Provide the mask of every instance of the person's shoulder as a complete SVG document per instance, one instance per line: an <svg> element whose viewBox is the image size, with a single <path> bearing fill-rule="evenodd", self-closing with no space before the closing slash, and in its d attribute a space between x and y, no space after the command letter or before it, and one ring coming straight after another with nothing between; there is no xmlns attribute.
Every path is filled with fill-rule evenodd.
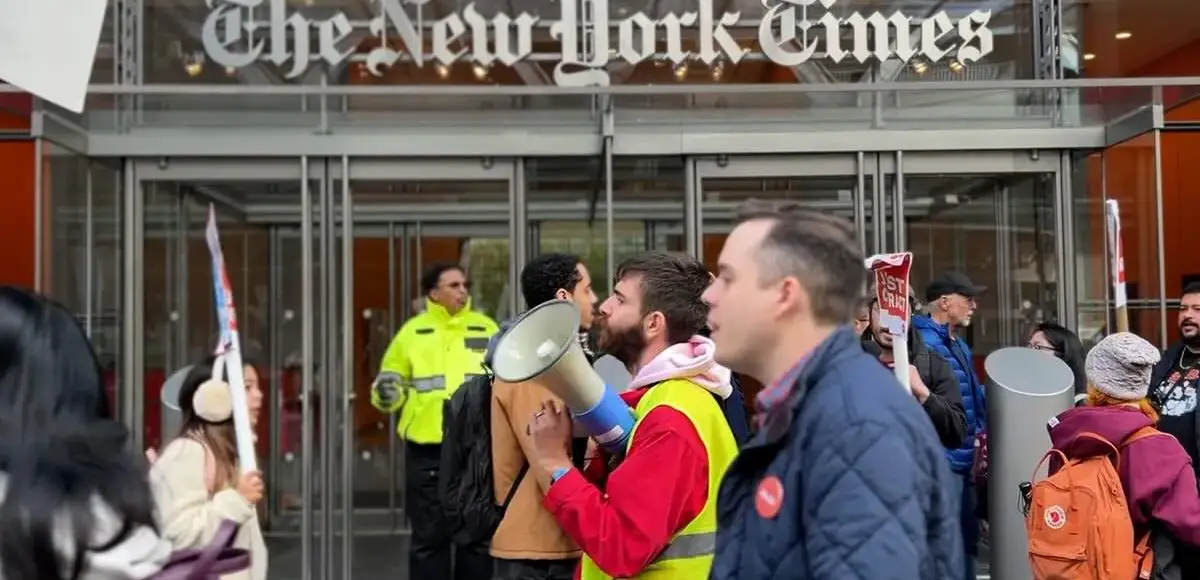
<svg viewBox="0 0 1200 580"><path fill-rule="evenodd" d="M489 316L481 311L473 310L466 311L466 323L469 325L476 325L485 327L486 330L494 331L498 330L499 327L495 321Z"/></svg>
<svg viewBox="0 0 1200 580"><path fill-rule="evenodd" d="M124 517L97 495L90 502L93 530L88 545L93 547L87 557L85 568L80 576L81 580L102 579L106 580L146 578L160 570L168 560L172 551L171 543L162 537L154 529L147 526L128 526ZM64 512L56 521L53 536L61 554L70 554L75 543L71 526L77 520ZM0 472L0 502L7 495L7 476Z"/></svg>
<svg viewBox="0 0 1200 580"><path fill-rule="evenodd" d="M96 497L92 502L95 527L91 546L100 546L89 555L88 562L91 574L85 573L81 578L145 578L160 570L170 557L173 549L170 541L148 526L127 527L123 518L110 506Z"/></svg>
<svg viewBox="0 0 1200 580"><path fill-rule="evenodd" d="M813 417L825 431L835 431L834 427L848 428L860 424L878 424L911 430L914 423L928 420L923 411L910 394L905 392L891 371L864 353L863 357L847 357L832 367L817 381L810 396L814 399L805 407L812 407Z"/></svg>
<svg viewBox="0 0 1200 580"><path fill-rule="evenodd" d="M397 333L396 337L404 337L416 334L418 330L432 329L435 325L429 312L422 312L416 314L403 323Z"/></svg>

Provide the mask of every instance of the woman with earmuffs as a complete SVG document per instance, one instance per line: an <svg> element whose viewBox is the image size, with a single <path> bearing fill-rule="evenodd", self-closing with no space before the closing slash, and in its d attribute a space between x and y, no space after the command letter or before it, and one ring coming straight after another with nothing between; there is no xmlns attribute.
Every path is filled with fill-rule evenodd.
<svg viewBox="0 0 1200 580"><path fill-rule="evenodd" d="M252 566L247 571L225 576L222 580L265 580L267 571L267 553L255 506L262 500L264 485L258 472L242 474L238 464L236 437L232 419L232 403L223 357L211 356L194 365L184 380L179 393L179 404L183 417L181 432L154 458L150 478L164 535L178 549L202 547L209 544L223 519L240 525L233 546L249 550ZM256 423L263 397L254 366L247 365L244 370L251 424Z"/></svg>

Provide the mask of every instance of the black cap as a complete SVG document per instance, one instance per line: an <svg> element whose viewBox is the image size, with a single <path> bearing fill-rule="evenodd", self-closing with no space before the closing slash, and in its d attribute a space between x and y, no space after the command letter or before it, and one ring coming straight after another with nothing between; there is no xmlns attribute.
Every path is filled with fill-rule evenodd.
<svg viewBox="0 0 1200 580"><path fill-rule="evenodd" d="M931 302L943 296L955 294L970 298L974 298L986 292L987 287L976 285L965 275L960 272L948 271L933 279L925 288L925 302Z"/></svg>

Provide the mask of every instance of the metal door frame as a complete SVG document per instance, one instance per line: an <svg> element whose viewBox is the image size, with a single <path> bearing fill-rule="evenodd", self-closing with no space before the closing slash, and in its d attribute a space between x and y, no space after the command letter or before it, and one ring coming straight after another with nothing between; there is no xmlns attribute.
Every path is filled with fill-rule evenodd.
<svg viewBox="0 0 1200 580"><path fill-rule="evenodd" d="M345 328L354 317L354 279L352 265L354 244L339 241L355 239L357 216L354 211L352 180L499 180L507 183L509 207L507 229L511 249L509 285L515 289L528 252L523 159L465 159L436 160L394 159L353 159L343 156L247 159L186 158L182 159L128 159L125 163L125 187L129 195L124 208L126 300L123 367L131 370L122 403L138 444L145 415L141 395L143 391L144 336L138 330L144 317L143 248L145 188L164 182L284 182L296 180L301 184L296 213L301 253L301 401L314 394L321 396L321 426L333 426L341 416L344 428L324 428L315 433L315 408L302 404L300 539L303 579L351 577L356 508L353 504L355 443L353 429L354 335ZM279 480L280 358L278 339L272 339L270 469L271 498L280 496ZM431 229L452 228L468 221L451 219L441 226L393 221L383 224L395 247L396 231L401 232L402 262L407 262L407 247ZM273 292L279 292L279 244L286 234L279 225L263 224L268 233L269 286ZM200 194L223 206L226 212L243 218L252 210L214 191ZM273 293L268 332L275 333L282 313ZM323 276L321 292L315 292L317 262L338 275ZM391 506L399 502L389 498L392 523L386 533L398 533L399 515ZM316 507L314 473L320 473L323 499ZM408 293L406 288L397 293L394 282L389 283L389 300ZM322 337L316 337L314 316L322 317ZM187 305L186 284L176 284L177 291ZM394 331L402 321L392 311L389 323ZM518 291L509 296L514 310L521 302ZM338 567L335 549L345 554ZM283 516L282 510L270 509L272 516ZM398 485L400 478L394 469L391 476ZM407 300L402 299L402 311L407 315ZM311 371L319 359L318 377ZM418 248L416 268L422 267Z"/></svg>
<svg viewBox="0 0 1200 580"><path fill-rule="evenodd" d="M1056 217L1052 226L1056 228L1056 279L1059 286L1057 307L1060 319L1070 328L1074 323L1074 268L1066 265L1072 259L1073 243L1070 225L1069 205L1071 165L1070 151L1001 150L997 151L891 151L794 155L694 157L689 159L689 169L694 178L688 180L689 206L697 208L687 216L694 221L692 231L703 231L704 195L704 179L712 178L856 177L853 193L853 218L860 245L865 250L869 236L878 252L894 252L907 247L905 214L894 209L903 207L907 177L930 175L1045 174L1053 191ZM998 269L1009 268L1000 258L1012 258L1006 232L999 232L1005 241L998 240ZM872 177L870 206L877 215L882 212L882 220L867 215L867 179ZM997 219L998 226L1008 223L1009 208L1005 205ZM694 253L702 260L703 243L696 243ZM1007 200L1007 186L997 193ZM1001 300L1011 300L1004 288ZM1006 271L998 271L999 279L1005 279Z"/></svg>

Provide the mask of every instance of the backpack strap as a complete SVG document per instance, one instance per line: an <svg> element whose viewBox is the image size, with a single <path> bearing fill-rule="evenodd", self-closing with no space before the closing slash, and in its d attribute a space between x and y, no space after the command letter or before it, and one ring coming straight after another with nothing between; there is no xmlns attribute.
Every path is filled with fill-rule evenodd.
<svg viewBox="0 0 1200 580"><path fill-rule="evenodd" d="M1127 446L1139 440L1154 436L1168 435L1152 426L1146 426L1136 431L1124 439L1121 443L1119 447L1123 449Z"/></svg>
<svg viewBox="0 0 1200 580"><path fill-rule="evenodd" d="M521 468L515 477L501 507L501 512L505 512L513 500L518 489L522 481L526 475L529 469L529 464L527 461L523 463Z"/></svg>

